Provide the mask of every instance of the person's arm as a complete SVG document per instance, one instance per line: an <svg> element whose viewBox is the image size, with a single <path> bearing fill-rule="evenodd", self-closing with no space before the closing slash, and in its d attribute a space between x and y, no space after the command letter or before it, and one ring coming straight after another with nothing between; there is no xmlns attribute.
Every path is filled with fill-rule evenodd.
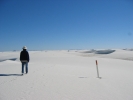
<svg viewBox="0 0 133 100"><path fill-rule="evenodd" d="M22 59L22 51L20 54L20 62Z"/></svg>
<svg viewBox="0 0 133 100"><path fill-rule="evenodd" d="M27 57L28 63L30 59L29 54L27 51Z"/></svg>

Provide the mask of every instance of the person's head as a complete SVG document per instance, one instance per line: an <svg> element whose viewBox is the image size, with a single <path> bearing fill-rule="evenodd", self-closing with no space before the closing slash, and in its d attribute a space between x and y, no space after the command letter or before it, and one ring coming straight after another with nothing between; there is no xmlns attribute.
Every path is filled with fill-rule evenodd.
<svg viewBox="0 0 133 100"><path fill-rule="evenodd" d="M24 45L22 49L25 50L28 48L25 46Z"/></svg>

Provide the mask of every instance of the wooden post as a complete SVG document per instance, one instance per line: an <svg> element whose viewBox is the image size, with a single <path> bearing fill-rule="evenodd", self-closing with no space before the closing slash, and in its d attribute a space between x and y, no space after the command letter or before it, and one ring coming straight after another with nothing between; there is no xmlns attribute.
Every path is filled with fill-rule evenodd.
<svg viewBox="0 0 133 100"><path fill-rule="evenodd" d="M96 67L97 73L97 77L100 78L99 75L98 64L97 59L96 61Z"/></svg>

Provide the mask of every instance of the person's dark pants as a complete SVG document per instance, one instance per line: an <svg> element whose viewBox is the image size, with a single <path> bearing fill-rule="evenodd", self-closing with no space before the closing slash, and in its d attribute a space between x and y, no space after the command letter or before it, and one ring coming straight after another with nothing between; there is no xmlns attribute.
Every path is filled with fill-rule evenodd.
<svg viewBox="0 0 133 100"><path fill-rule="evenodd" d="M26 73L28 73L28 62L22 62L22 73L24 73L24 66L25 68Z"/></svg>

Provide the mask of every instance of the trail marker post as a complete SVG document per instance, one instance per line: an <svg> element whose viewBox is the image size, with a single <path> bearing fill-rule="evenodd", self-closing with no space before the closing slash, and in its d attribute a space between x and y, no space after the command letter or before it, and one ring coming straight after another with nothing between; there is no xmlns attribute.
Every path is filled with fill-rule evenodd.
<svg viewBox="0 0 133 100"><path fill-rule="evenodd" d="M97 59L96 61L96 66L97 74L97 78L101 78L99 76L98 64Z"/></svg>

